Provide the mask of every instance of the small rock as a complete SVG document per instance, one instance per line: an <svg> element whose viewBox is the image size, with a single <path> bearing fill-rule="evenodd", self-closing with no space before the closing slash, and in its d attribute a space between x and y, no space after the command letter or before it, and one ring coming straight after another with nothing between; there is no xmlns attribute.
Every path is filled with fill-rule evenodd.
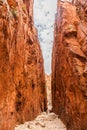
<svg viewBox="0 0 87 130"><path fill-rule="evenodd" d="M42 122L36 122L36 125L40 125L41 127L45 127L45 124Z"/></svg>
<svg viewBox="0 0 87 130"><path fill-rule="evenodd" d="M30 129L32 129L32 126L29 124L26 126Z"/></svg>

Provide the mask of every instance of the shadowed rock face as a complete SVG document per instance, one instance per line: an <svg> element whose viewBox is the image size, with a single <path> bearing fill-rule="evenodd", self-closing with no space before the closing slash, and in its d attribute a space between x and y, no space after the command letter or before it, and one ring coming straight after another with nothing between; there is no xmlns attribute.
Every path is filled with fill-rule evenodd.
<svg viewBox="0 0 87 130"><path fill-rule="evenodd" d="M45 80L45 78L43 66L43 60L42 55L37 36L37 32L33 24L33 13L32 9L33 5L33 0L18 0L18 2L15 0L0 0L0 130L13 130L15 125L15 124L24 122L25 121L33 119L39 113L47 109L46 102Z"/></svg>
<svg viewBox="0 0 87 130"><path fill-rule="evenodd" d="M66 125L68 130L86 130L87 128L87 0L79 0L74 2L75 5L65 2L61 2L58 4L58 8L56 16L55 29L54 36L54 40L52 66L52 97L53 111L58 114L63 121Z"/></svg>

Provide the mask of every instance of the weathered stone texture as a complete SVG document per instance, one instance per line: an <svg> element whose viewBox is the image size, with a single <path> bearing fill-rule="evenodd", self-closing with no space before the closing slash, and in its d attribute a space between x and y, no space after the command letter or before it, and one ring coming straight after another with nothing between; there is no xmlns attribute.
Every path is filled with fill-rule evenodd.
<svg viewBox="0 0 87 130"><path fill-rule="evenodd" d="M53 111L58 114L63 121L66 125L68 130L87 130L87 0L77 0L79 1L74 1L74 6L70 3L66 2L59 2L56 16L55 29L54 36L54 40L52 66L52 97Z"/></svg>
<svg viewBox="0 0 87 130"><path fill-rule="evenodd" d="M0 0L0 130L13 130L15 125L15 124L24 122L25 121L33 119L38 114L42 111L46 110L46 99L45 82L45 78L43 66L43 60L39 43L37 35L37 31L34 27L33 18L33 10L32 12L33 6L33 0Z"/></svg>

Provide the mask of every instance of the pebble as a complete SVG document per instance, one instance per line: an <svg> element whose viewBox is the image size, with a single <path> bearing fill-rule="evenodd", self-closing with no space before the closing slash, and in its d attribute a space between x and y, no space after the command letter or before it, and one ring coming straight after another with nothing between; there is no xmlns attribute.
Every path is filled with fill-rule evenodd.
<svg viewBox="0 0 87 130"><path fill-rule="evenodd" d="M36 125L40 125L41 127L45 127L45 124L42 122L36 122Z"/></svg>

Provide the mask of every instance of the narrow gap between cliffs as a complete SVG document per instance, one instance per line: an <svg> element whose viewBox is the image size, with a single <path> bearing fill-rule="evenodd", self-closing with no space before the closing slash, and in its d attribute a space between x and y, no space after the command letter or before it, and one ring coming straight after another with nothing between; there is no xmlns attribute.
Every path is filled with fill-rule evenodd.
<svg viewBox="0 0 87 130"><path fill-rule="evenodd" d="M54 34L53 36L54 32L54 28L55 14L57 10L56 8L57 4L57 0L34 0L34 9L33 7L34 13L34 23L38 31L38 34L41 48L44 60L45 75L46 79L46 85L47 93L47 97L48 103L47 101L48 107L48 109L51 109L52 108L51 101L51 66L52 52L53 40Z"/></svg>

